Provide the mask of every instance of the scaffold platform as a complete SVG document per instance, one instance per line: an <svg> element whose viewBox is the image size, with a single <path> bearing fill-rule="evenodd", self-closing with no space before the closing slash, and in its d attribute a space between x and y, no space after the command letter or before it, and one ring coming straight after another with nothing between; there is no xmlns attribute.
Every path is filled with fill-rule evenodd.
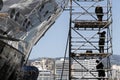
<svg viewBox="0 0 120 80"><path fill-rule="evenodd" d="M74 77L70 77L73 79L108 79L108 77L86 77L88 78L84 77L80 78Z"/></svg>
<svg viewBox="0 0 120 80"><path fill-rule="evenodd" d="M98 72L98 71L94 69L90 70L84 69L71 69L72 72ZM107 71L111 71L111 69L101 69Z"/></svg>
<svg viewBox="0 0 120 80"><path fill-rule="evenodd" d="M76 25L73 26L76 28L107 28L109 26L110 22L108 21L102 21L88 20L76 20L72 22Z"/></svg>
<svg viewBox="0 0 120 80"><path fill-rule="evenodd" d="M113 54L108 53L73 53L72 52L71 57L78 57L84 59L95 59L99 57L100 58L104 58Z"/></svg>
<svg viewBox="0 0 120 80"><path fill-rule="evenodd" d="M96 79L94 80L99 79L108 79L108 77L84 77L80 79Z"/></svg>

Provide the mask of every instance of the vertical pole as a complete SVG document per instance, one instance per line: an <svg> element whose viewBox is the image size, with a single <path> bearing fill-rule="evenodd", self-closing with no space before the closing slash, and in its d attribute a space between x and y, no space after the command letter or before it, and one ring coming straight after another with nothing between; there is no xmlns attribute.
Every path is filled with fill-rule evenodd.
<svg viewBox="0 0 120 80"><path fill-rule="evenodd" d="M112 46L109 51L109 44L112 45L112 40L111 42L112 36L112 28L111 23L107 29L107 54L111 53L110 54L112 53L113 55ZM107 20L108 22L113 20L110 19L113 19L109 17L111 17L110 13L111 15L111 1L109 0L107 0L107 14L108 12L107 16ZM107 57L107 69L110 69L111 68L110 57ZM107 71L107 77L108 77L112 76L112 72L111 71ZM110 42L109 40L110 38Z"/></svg>
<svg viewBox="0 0 120 80"><path fill-rule="evenodd" d="M72 16L72 0L70 0L70 14L69 27L69 80L71 80L71 32L72 22L71 24Z"/></svg>
<svg viewBox="0 0 120 80"><path fill-rule="evenodd" d="M107 29L107 55L109 53L108 48L108 43L110 42L108 42L110 35L108 35L109 31L109 26ZM109 15L108 10L109 10L108 7L109 6L108 3L109 0L107 0L107 5L106 3L107 7L107 14L108 12L107 17L107 21L109 21L108 17L109 17L108 13ZM107 69L108 69L109 69L109 55L107 58ZM106 76L108 77L109 73L109 71L107 70L107 72Z"/></svg>

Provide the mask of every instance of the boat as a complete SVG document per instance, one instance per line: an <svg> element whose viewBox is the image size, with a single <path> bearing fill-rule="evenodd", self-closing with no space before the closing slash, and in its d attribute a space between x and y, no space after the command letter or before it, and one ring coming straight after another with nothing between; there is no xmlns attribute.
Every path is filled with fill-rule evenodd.
<svg viewBox="0 0 120 80"><path fill-rule="evenodd" d="M54 24L56 20L64 10L68 3L68 0L3 0L3 1L1 0L0 5L0 73L0 80L18 80L18 78L20 75L21 68L25 65L28 59L32 49L37 43L44 35L49 28Z"/></svg>

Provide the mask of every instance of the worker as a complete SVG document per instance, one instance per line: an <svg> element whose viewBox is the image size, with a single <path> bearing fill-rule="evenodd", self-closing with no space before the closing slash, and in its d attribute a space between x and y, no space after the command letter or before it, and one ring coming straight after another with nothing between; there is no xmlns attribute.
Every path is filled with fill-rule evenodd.
<svg viewBox="0 0 120 80"><path fill-rule="evenodd" d="M103 15L103 8L101 6L97 6L95 9L95 12L97 16L98 20L98 21L102 21Z"/></svg>
<svg viewBox="0 0 120 80"><path fill-rule="evenodd" d="M98 78L99 76L98 80L106 80L104 79L105 75L105 70L103 70L104 65L103 64L103 63L98 60L96 60L97 66L96 64L96 68L98 72Z"/></svg>
<svg viewBox="0 0 120 80"><path fill-rule="evenodd" d="M98 32L99 38L99 53L104 53L104 48L105 40L105 36L106 32L104 31L102 32Z"/></svg>
<svg viewBox="0 0 120 80"><path fill-rule="evenodd" d="M0 11L2 9L3 5L3 0L0 0Z"/></svg>

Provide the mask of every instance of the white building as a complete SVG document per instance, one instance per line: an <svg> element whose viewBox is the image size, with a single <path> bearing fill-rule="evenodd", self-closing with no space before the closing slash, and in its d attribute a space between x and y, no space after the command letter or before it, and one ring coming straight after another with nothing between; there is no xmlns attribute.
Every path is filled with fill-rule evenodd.
<svg viewBox="0 0 120 80"><path fill-rule="evenodd" d="M61 80L61 79L62 69L63 71L62 80L68 80L69 76L69 62L68 58L67 60L65 60L64 68L63 69L63 64L64 60L62 57L61 59L54 61L56 60L52 61L51 59L42 59L39 61L32 62L31 65L38 67L39 71L39 75L38 80ZM85 60L79 60L77 61L81 64L79 64L75 61L73 61L71 66L72 70L71 68L72 74L71 72L72 77L79 78L79 79L84 78L96 78L92 75L96 75L94 76L98 77L98 73L96 69L96 64L97 66L96 61L96 59L87 59ZM87 79L88 80L98 80L96 79ZM112 67L114 68L115 67L116 70L116 67L115 66ZM119 74L115 74L113 75L117 75ZM82 80L86 80L86 79L82 79ZM117 80L119 80L118 78ZM119 69L120 71L120 68ZM90 71L92 72L89 72Z"/></svg>
<svg viewBox="0 0 120 80"><path fill-rule="evenodd" d="M62 57L60 60L56 60L55 63L55 80L64 80L68 80L69 70L69 60L65 60L64 69L63 66L64 59ZM62 79L61 79L62 69L63 71Z"/></svg>
<svg viewBox="0 0 120 80"><path fill-rule="evenodd" d="M115 80L120 80L120 65L112 65L112 79Z"/></svg>
<svg viewBox="0 0 120 80"><path fill-rule="evenodd" d="M35 61L31 63L31 65L36 67L40 70L42 70L43 69L41 61Z"/></svg>
<svg viewBox="0 0 120 80"><path fill-rule="evenodd" d="M31 63L32 66L36 66L39 70L39 75L37 80L54 80L55 68L54 60L50 58L43 58L38 61L35 61Z"/></svg>
<svg viewBox="0 0 120 80"><path fill-rule="evenodd" d="M40 70L39 73L38 79L36 80L54 80L54 76L52 75L50 70Z"/></svg>

